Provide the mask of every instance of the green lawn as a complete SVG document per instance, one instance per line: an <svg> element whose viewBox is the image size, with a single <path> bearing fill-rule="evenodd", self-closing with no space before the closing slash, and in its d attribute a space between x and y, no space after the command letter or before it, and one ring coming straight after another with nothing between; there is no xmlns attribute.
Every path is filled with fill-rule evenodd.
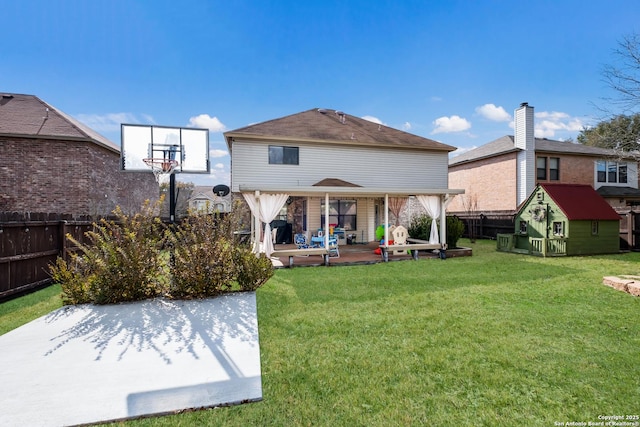
<svg viewBox="0 0 640 427"><path fill-rule="evenodd" d="M383 426L396 425L473 426L553 426L555 422L599 422L598 415L631 415L640 413L640 299L601 285L604 275L638 274L640 253L593 257L543 258L495 252L495 241L480 241L474 244L460 242L473 248L474 257L395 262L365 266L280 269L257 293L264 401L256 403L133 421L126 426L264 425ZM0 305L0 333L17 326L29 316L37 317L51 310L51 294L60 291L50 287L39 301L37 294ZM39 312L20 313L40 304ZM29 302L16 308L27 297Z"/></svg>

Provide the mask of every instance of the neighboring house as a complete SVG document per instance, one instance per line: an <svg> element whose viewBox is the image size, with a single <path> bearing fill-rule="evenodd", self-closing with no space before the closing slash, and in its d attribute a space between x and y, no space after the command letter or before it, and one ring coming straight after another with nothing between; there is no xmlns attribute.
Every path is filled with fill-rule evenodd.
<svg viewBox="0 0 640 427"><path fill-rule="evenodd" d="M212 187L208 186L195 186L192 191L188 201L189 210L194 212L207 213L212 213L216 212L221 213L227 213L231 211L231 199L230 195L222 197L213 193Z"/></svg>
<svg viewBox="0 0 640 427"><path fill-rule="evenodd" d="M505 136L450 159L449 164L449 186L465 189L465 196L455 198L447 209L451 212L464 213L472 210L477 213L489 214L496 213L513 214L539 183L583 184L592 186L614 207L640 204L640 193L638 185L638 162L633 159L625 159L612 150L573 143L534 138L534 109L524 102L515 112L515 136Z"/></svg>
<svg viewBox="0 0 640 427"><path fill-rule="evenodd" d="M317 234L318 229L332 227L354 237L359 242L375 241L375 227L389 221L388 198L393 197L408 197L412 195L429 199L434 217L441 221L441 242L445 242L444 207L451 198L463 191L449 189L447 174L448 154L456 148L451 146L356 117L339 111L327 109L313 109L238 129L224 133L231 156L231 192L242 194L254 212L256 202L262 203L261 208L269 207L269 214L262 222L270 222L274 219L286 219L293 226L293 233ZM257 234L261 226L255 216L251 226Z"/></svg>
<svg viewBox="0 0 640 427"><path fill-rule="evenodd" d="M3 156L0 172L0 211L19 212L43 212L79 215L109 215L118 204L125 212L138 211L146 199L156 200L160 194L152 173L120 173L120 151L118 146L73 118L33 95L11 94L5 93L0 95L0 146Z"/></svg>
<svg viewBox="0 0 640 427"><path fill-rule="evenodd" d="M602 254L619 252L619 237L620 217L615 211L590 185L570 184L551 184L545 183L538 185L521 206L515 217L515 228L513 234L498 234L497 238L498 250L546 256Z"/></svg>

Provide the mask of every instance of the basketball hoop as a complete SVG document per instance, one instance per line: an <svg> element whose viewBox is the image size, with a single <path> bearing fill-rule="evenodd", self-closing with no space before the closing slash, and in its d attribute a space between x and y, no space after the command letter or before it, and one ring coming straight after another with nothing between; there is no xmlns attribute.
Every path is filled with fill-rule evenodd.
<svg viewBox="0 0 640 427"><path fill-rule="evenodd" d="M172 159L158 158L143 158L144 163L150 167L155 177L157 182L160 183L163 178L172 174L175 170L178 165L178 161Z"/></svg>

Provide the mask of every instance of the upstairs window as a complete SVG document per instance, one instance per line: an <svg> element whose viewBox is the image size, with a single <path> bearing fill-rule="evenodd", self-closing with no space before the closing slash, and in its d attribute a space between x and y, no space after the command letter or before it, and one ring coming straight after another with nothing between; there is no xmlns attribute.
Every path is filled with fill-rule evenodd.
<svg viewBox="0 0 640 427"><path fill-rule="evenodd" d="M560 175L560 159L556 157L553 157L549 158L549 179L552 181L558 181L560 178L559 173Z"/></svg>
<svg viewBox="0 0 640 427"><path fill-rule="evenodd" d="M545 157L537 157L537 179L540 180L546 180L547 178L547 158Z"/></svg>
<svg viewBox="0 0 640 427"><path fill-rule="evenodd" d="M280 164L299 165L299 147L269 145L269 164Z"/></svg>
<svg viewBox="0 0 640 427"><path fill-rule="evenodd" d="M597 182L606 183L627 183L628 178L627 173L628 167L626 163L622 163L610 161L597 161Z"/></svg>

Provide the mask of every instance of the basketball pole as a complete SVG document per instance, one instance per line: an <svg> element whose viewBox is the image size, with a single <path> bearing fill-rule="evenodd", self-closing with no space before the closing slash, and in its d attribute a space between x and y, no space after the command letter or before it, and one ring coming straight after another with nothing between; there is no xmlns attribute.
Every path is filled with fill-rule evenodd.
<svg viewBox="0 0 640 427"><path fill-rule="evenodd" d="M170 222L172 225L175 221L176 208L175 185L175 173L170 173L169 188L169 199L170 197L169 204Z"/></svg>

